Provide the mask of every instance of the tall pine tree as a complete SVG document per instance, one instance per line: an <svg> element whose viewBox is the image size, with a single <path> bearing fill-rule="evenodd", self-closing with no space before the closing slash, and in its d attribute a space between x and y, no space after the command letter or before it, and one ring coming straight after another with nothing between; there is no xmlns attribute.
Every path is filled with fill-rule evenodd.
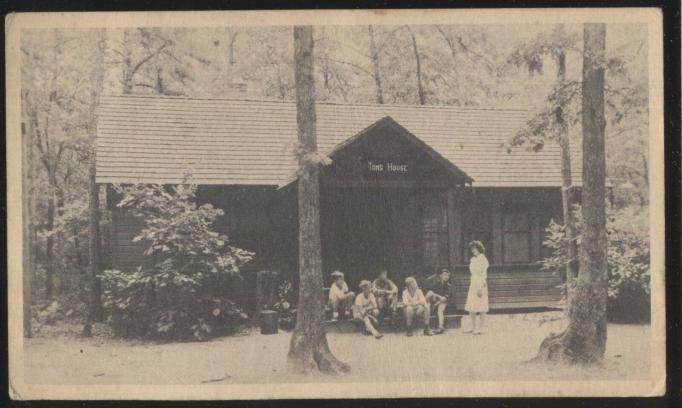
<svg viewBox="0 0 682 408"><path fill-rule="evenodd" d="M606 310L607 294L607 246L605 204L605 155L604 78L604 60L606 28L604 24L585 24L584 31L582 98L583 162L582 222L583 226L579 257L579 271L575 288L571 291L568 314L569 320L568 327L563 333L551 335L543 341L538 358L575 363L596 363L602 360L605 352L607 332Z"/></svg>
<svg viewBox="0 0 682 408"><path fill-rule="evenodd" d="M324 324L324 309L320 230L319 171L320 164L317 155L315 97L313 59L313 26L295 26L294 31L294 47L296 98L299 150L298 165L299 266L300 280L297 314L297 323L292 336L288 356L288 366L291 371L304 373L316 370L331 374L347 371L351 368L336 358L329 349Z"/></svg>

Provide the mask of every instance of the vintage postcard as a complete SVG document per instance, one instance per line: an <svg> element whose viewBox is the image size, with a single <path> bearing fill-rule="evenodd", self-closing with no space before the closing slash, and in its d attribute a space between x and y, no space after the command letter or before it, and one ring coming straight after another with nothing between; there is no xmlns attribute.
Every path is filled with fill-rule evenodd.
<svg viewBox="0 0 682 408"><path fill-rule="evenodd" d="M662 16L658 9L383 10L88 13L13 14L6 17L10 377L11 395L17 399L227 399L548 396L653 396L665 393L665 358Z"/></svg>

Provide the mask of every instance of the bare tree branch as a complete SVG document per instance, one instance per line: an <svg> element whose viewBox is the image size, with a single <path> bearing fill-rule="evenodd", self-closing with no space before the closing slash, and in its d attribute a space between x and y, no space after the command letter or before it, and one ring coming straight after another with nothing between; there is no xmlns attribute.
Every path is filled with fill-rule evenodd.
<svg viewBox="0 0 682 408"><path fill-rule="evenodd" d="M359 70L368 75L373 75L369 70L361 66L354 63L349 62L335 59L327 57L324 58L327 60L336 63L350 66Z"/></svg>
<svg viewBox="0 0 682 408"><path fill-rule="evenodd" d="M129 77L132 78L141 67L150 60L161 53L169 44L169 40L164 40L164 42L161 46L141 60L132 68L129 74Z"/></svg>

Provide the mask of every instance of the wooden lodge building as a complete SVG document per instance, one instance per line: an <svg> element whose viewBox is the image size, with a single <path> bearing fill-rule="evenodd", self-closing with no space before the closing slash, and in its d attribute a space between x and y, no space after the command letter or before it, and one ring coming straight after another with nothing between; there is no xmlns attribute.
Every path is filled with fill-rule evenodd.
<svg viewBox="0 0 682 408"><path fill-rule="evenodd" d="M365 104L322 103L317 103L317 134L319 150L333 160L321 170L321 230L325 283L334 269L343 271L353 291L361 279L373 279L381 266L389 269L389 275L402 289L405 276L414 275L420 283L442 265L453 270L453 303L458 310L464 307L468 285L468 241L482 240L491 264L488 275L491 308L552 307L560 298L560 279L537 265L548 252L542 243L549 220L562 220L560 157L559 145L547 143L539 153L521 148L507 149L508 142L530 117L525 110ZM199 187L198 198L226 211L215 227L228 235L233 245L253 251L255 255L247 270L276 269L296 284L298 273L298 233L295 148L297 137L295 102L138 96L104 96L99 111L97 153L97 183L181 183L188 173ZM107 189L112 221L109 250L112 268L126 269L146 263L142 244L131 242L143 224L119 207L113 189ZM580 181L581 168L574 166L573 178ZM581 157L575 153L573 163L581 163ZM246 279L247 286L254 286L255 279Z"/></svg>

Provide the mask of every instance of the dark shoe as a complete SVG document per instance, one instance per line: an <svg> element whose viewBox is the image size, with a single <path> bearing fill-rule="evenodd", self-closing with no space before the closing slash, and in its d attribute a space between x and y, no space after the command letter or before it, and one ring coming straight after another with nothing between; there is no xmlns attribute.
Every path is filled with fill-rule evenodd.
<svg viewBox="0 0 682 408"><path fill-rule="evenodd" d="M424 335L429 336L433 336L434 334L434 332L430 329L426 328L428 329L424 329Z"/></svg>
<svg viewBox="0 0 682 408"><path fill-rule="evenodd" d="M410 337L414 336L412 335L414 334L412 329L409 329L407 332L407 336Z"/></svg>
<svg viewBox="0 0 682 408"><path fill-rule="evenodd" d="M445 329L443 328L439 328L433 332L435 333L433 334L439 335L444 333L445 331Z"/></svg>
<svg viewBox="0 0 682 408"><path fill-rule="evenodd" d="M383 334L379 333L377 333L374 337L377 339L381 339L383 336Z"/></svg>

